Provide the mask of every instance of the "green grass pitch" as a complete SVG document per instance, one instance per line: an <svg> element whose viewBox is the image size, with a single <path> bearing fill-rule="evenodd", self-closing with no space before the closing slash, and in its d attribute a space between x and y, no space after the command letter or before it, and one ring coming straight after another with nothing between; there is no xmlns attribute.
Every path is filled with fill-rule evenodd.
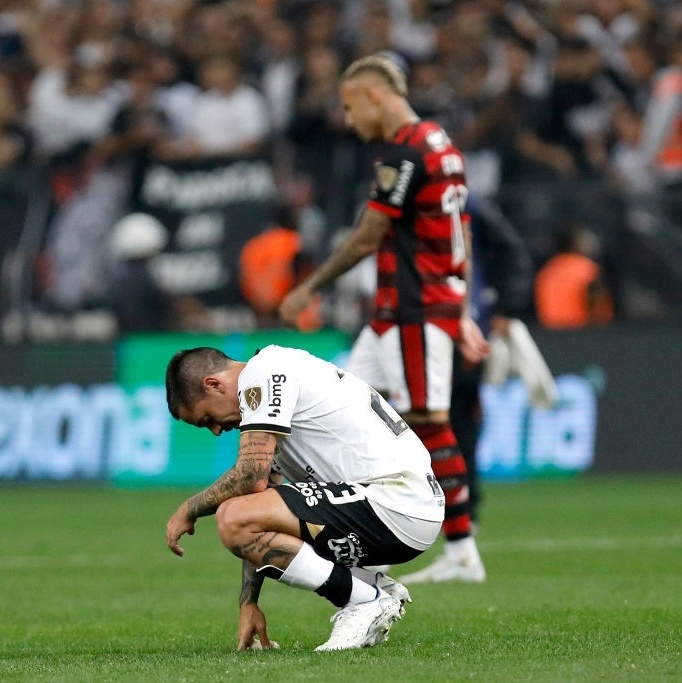
<svg viewBox="0 0 682 683"><path fill-rule="evenodd" d="M220 547L211 517L199 521L196 535L185 539L186 556L180 560L164 548L165 520L189 492L185 490L115 490L90 486L0 487L0 681L108 682L331 681L380 683L480 681L484 683L598 681L629 682L682 681L682 476L634 478L585 476L577 478L486 485L478 542L490 577L484 585L445 584L414 587L405 618L394 626L388 643L361 651L315 654L314 647L328 638L333 607L318 596L267 581L260 601L267 615L271 637L280 642L281 650L235 653L240 562ZM424 565L437 550L433 549L404 568L409 571Z"/></svg>

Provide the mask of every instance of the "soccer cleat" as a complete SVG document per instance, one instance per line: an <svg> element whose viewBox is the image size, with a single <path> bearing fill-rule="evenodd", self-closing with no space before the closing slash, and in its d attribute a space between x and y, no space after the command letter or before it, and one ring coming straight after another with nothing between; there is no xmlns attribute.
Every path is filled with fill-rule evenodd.
<svg viewBox="0 0 682 683"><path fill-rule="evenodd" d="M399 600L380 590L377 598L369 602L348 605L334 614L330 620L334 625L331 635L328 641L317 647L315 651L326 651L356 649L376 645L387 640L388 633L393 623L401 618L401 604Z"/></svg>
<svg viewBox="0 0 682 683"><path fill-rule="evenodd" d="M434 560L432 564L419 571L400 577L400 581L404 584L437 583L453 580L474 583L483 583L486 578L486 573L473 537L469 537L457 542L447 543L445 552Z"/></svg>
<svg viewBox="0 0 682 683"><path fill-rule="evenodd" d="M389 576L379 571L376 575L376 585L382 590L390 596L399 600L401 605L400 610L401 618L405 612L405 603L411 603L412 599L408 590L405 586Z"/></svg>

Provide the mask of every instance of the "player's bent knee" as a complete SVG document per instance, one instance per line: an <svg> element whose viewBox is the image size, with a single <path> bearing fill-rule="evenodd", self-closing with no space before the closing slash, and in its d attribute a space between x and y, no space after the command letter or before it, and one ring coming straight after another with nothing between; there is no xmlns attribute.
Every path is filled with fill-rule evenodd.
<svg viewBox="0 0 682 683"><path fill-rule="evenodd" d="M243 508L238 498L225 501L221 504L216 512L216 521L219 535L221 540L226 547L231 548L241 544L242 540L248 533L248 522L245 516Z"/></svg>

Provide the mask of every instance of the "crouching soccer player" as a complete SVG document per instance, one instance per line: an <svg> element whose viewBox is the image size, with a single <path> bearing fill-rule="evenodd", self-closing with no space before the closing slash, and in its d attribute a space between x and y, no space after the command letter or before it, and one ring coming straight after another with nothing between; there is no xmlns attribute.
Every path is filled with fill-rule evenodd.
<svg viewBox="0 0 682 683"><path fill-rule="evenodd" d="M183 502L167 523L167 546L182 557L181 536L194 533L197 518L215 513L219 535L226 548L243 560L238 650L256 646L270 647L265 616L257 604L264 577L320 594L340 609L332 616L333 634L316 650L342 650L374 645L385 640L393 623L402 617L403 603L411 601L407 589L389 577L362 569L366 566L407 563L429 548L438 536L444 516L444 496L432 471L429 453L409 426L371 387L353 375L304 351L271 345L245 363L230 358L217 349L204 347L177 352L168 364L165 383L170 414L194 426L207 428L217 436L235 427L241 429L236 464L203 491Z"/></svg>

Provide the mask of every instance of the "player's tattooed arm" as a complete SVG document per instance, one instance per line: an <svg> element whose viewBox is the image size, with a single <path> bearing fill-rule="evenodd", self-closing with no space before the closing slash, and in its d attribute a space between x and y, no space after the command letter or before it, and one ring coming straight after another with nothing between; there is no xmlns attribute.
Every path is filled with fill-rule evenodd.
<svg viewBox="0 0 682 683"><path fill-rule="evenodd" d="M187 512L191 519L214 514L221 503L231 498L265 490L270 480L272 464L276 446L276 437L273 433L258 431L247 431L240 435L238 456L235 465L204 490L187 500Z"/></svg>
<svg viewBox="0 0 682 683"><path fill-rule="evenodd" d="M239 599L239 603L240 607L250 604L257 604L265 576L261 573L257 572L255 566L247 560L243 560L242 567L242 587Z"/></svg>
<svg viewBox="0 0 682 683"><path fill-rule="evenodd" d="M349 270L363 259L377 251L385 234L391 226L391 220L388 215L370 208L366 208L355 227L341 244L328 258L325 262L305 280L304 284L312 291L316 291L335 280L336 278Z"/></svg>

